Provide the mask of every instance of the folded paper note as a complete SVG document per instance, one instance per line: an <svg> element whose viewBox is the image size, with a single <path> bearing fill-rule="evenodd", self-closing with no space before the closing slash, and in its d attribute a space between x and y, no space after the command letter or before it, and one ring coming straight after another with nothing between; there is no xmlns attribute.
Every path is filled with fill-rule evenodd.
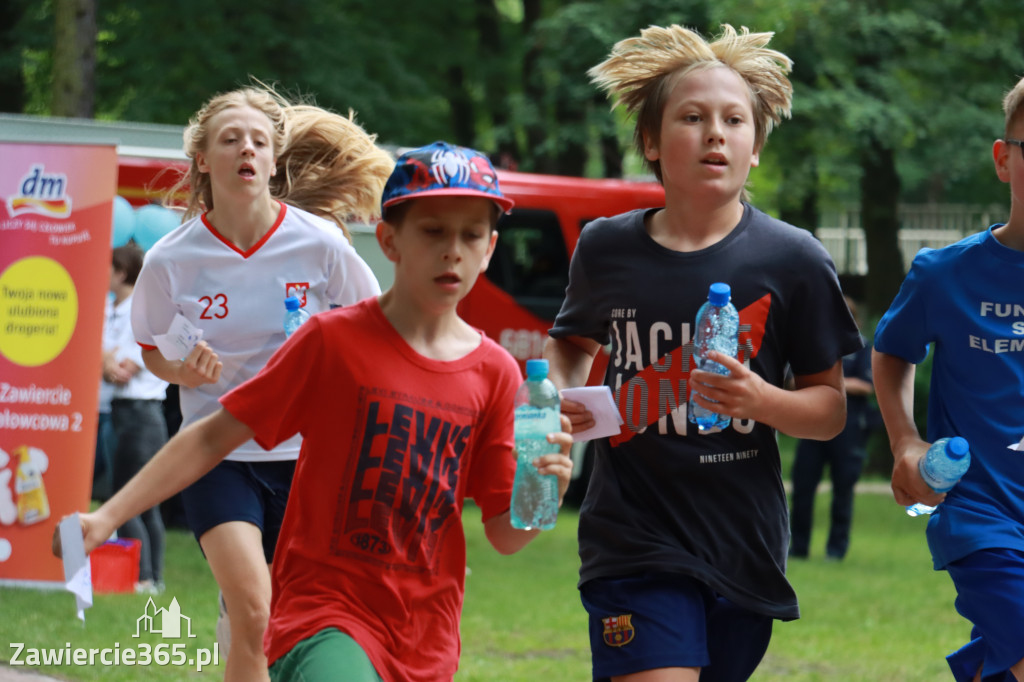
<svg viewBox="0 0 1024 682"><path fill-rule="evenodd" d="M580 442L619 434L623 420L616 405L610 388L604 384L600 386L588 386L563 389L560 394L563 398L582 403L592 413L595 423L593 427L573 434L573 441Z"/></svg>

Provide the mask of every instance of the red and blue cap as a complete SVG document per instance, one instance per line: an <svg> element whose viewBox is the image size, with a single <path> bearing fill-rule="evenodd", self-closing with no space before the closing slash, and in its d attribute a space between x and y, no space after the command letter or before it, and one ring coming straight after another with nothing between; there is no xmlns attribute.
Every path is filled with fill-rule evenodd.
<svg viewBox="0 0 1024 682"><path fill-rule="evenodd" d="M432 144L403 153L397 158L395 167L386 183L382 197L382 210L406 200L428 196L463 196L488 198L495 202L503 212L509 211L515 203L501 193L496 171L486 156L475 150L439 141Z"/></svg>

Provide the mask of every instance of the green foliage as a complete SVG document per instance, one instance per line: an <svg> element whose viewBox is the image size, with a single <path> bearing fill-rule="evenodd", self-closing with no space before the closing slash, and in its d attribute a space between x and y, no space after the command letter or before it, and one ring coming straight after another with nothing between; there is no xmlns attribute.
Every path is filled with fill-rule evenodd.
<svg viewBox="0 0 1024 682"><path fill-rule="evenodd" d="M620 172L608 157L629 154L632 121L609 112L607 100L588 81L585 71L605 57L612 45L651 24L682 24L712 36L724 22L776 33L771 45L795 59L793 117L772 134L752 179L757 203L811 229L821 210L860 200L863 155L874 145L893 152L903 202L1005 203L1005 188L993 179L989 149L1002 128L1001 96L1024 70L1024 18L1016 0L700 0L451 0L445 3L411 3L394 0L240 0L167 2L104 0L98 8L96 99L97 117L181 124L212 94L240 86L254 77L338 111L354 110L363 124L385 142L406 146L443 138L512 156L521 169L602 175ZM5 9L16 29L0 58L0 77L19 61L26 113L48 114L52 73L52 0L10 0ZM637 171L636 158L625 159L625 173ZM893 248L887 241L872 240L870 249Z"/></svg>
<svg viewBox="0 0 1024 682"><path fill-rule="evenodd" d="M6 47L8 57L14 55L20 59L24 83L24 113L35 114L49 114L51 95L53 52L52 40L54 31L52 7L52 0L45 0L37 4L26 3L21 1L20 15L11 34L12 40Z"/></svg>

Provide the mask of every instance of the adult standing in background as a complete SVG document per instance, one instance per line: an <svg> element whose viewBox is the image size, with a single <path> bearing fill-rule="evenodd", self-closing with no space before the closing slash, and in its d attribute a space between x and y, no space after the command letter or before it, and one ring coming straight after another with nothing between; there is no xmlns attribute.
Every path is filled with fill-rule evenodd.
<svg viewBox="0 0 1024 682"><path fill-rule="evenodd" d="M789 556L806 559L809 555L815 496L826 465L829 469L832 486L832 499L830 515L830 528L826 546L826 559L842 560L848 551L853 516L854 490L866 460L866 444L869 433L869 421L872 409L868 399L874 392L871 369L871 347L867 345L843 358L843 369L847 408L847 419L843 431L833 439L825 441L803 439L798 442L792 472L791 527L791 542ZM846 301L852 315L857 319L856 303L847 296Z"/></svg>

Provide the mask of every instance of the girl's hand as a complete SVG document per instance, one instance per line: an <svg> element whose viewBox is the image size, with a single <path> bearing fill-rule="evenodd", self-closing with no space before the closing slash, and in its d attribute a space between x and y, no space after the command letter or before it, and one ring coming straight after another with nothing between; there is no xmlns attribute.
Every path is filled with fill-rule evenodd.
<svg viewBox="0 0 1024 682"><path fill-rule="evenodd" d="M200 341L180 364L179 371L179 379L176 383L189 388L195 388L204 384L215 383L219 380L223 366L214 350L204 341Z"/></svg>

